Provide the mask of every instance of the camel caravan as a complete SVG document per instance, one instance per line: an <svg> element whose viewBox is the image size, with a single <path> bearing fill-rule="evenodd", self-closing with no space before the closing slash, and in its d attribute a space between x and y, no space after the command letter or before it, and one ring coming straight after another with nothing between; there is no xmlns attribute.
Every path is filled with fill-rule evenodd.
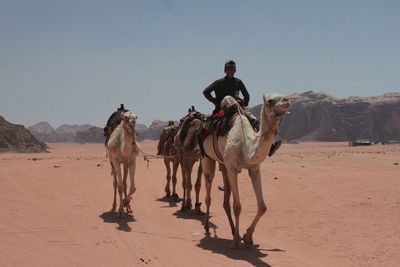
<svg viewBox="0 0 400 267"><path fill-rule="evenodd" d="M158 156L164 160L167 172L166 177L165 198L179 199L176 189L178 165L181 165L183 194L181 211L191 210L192 206L191 196L192 186L191 176L194 164L199 162L195 187L195 211L198 216L204 214L200 209L201 204L199 198L201 183L201 177L204 176L206 195L205 199L206 209L204 225L206 234L209 234L211 198L211 190L217 162L222 173L224 186L224 200L223 204L233 236L233 247L239 247L242 239L246 245L253 245L253 233L258 222L267 209L263 196L261 180L260 165L271 154L274 139L278 132L281 120L291 106L288 97L277 94L264 94L263 99L263 104L260 115L260 124L255 128L245 110L234 97L226 96L221 103L221 111L212 115L205 115L197 111L192 107L179 123L170 121L161 133L158 145ZM118 188L119 198L118 217L131 212L130 201L135 191L135 176L136 158L140 150L136 137L137 132L135 128L137 117L132 111L127 110L122 106L112 114L105 128L106 149L110 162L114 188L114 200L111 210L116 211L116 192ZM238 175L242 169L247 169L251 180L258 208L255 217L242 238L239 229L241 207L238 184ZM128 172L130 179L129 193L127 193L127 180ZM233 198L233 220L230 200L231 194ZM123 176L121 170L121 164L123 168Z"/></svg>

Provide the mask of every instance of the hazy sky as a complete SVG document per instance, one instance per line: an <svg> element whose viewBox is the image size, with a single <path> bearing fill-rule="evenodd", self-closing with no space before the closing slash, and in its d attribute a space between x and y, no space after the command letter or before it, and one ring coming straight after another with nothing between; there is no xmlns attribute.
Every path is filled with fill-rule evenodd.
<svg viewBox="0 0 400 267"><path fill-rule="evenodd" d="M241 78L250 93L250 106L260 104L262 93L273 92L288 94L312 90L325 92L339 98L355 95L368 96L400 91L400 1L373 0L311 1L294 0L290 1L235 1L141 0L94 0L36 1L0 0L0 115L12 122L28 126L41 121L49 121L55 128L64 123L88 123L102 127L110 114L121 103L138 114L140 123L149 125L153 119L169 120L182 117L190 105L195 105L201 112L210 113L214 107L202 95L203 89L216 79L223 77L223 65L228 58L237 61L237 77Z"/></svg>

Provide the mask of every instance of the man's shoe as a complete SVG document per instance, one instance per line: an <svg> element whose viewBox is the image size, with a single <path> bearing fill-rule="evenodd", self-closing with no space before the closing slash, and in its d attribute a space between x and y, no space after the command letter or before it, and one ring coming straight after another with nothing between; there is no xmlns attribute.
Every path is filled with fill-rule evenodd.
<svg viewBox="0 0 400 267"><path fill-rule="evenodd" d="M269 152L268 155L270 157L278 150L282 143L283 142L279 140L279 141L274 142L271 147Z"/></svg>

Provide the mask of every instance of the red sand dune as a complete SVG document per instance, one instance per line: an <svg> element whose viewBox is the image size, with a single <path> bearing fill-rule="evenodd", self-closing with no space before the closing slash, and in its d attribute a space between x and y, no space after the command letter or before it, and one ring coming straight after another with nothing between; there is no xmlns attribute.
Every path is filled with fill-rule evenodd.
<svg viewBox="0 0 400 267"><path fill-rule="evenodd" d="M126 219L116 219L109 211L112 204L112 180L103 145L50 144L51 154L0 154L0 161L0 266L252 266L400 266L400 166L395 164L400 162L400 145L360 147L348 147L343 143L304 143L296 145L284 145L273 157L262 164L263 187L268 211L259 223L254 236L254 242L261 245L257 248L230 249L231 233L222 205L223 193L216 188L222 183L221 175L217 172L212 191L211 223L215 224L211 237L205 237L201 218L189 213L178 212L180 205L158 200L164 195L165 173L162 160L152 160L148 169L142 157L138 158L136 175L137 191L133 198L133 216ZM256 213L256 202L247 173L243 170L239 180L242 205L241 230L242 235ZM155 141L143 141L141 146L146 152L155 153ZM178 195L182 193L180 172L178 178ZM204 189L200 198L204 201Z"/></svg>

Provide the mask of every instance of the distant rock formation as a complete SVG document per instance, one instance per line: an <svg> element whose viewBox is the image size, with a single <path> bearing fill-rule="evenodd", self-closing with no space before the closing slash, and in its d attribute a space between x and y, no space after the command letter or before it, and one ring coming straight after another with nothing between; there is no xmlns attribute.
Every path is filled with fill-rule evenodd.
<svg viewBox="0 0 400 267"><path fill-rule="evenodd" d="M79 132L83 132L88 130L94 126L87 124L79 125L73 124L75 125L64 124L59 127L55 130L49 123L45 122L41 122L31 126L27 128L35 137L41 141L46 142L52 143L59 142L81 142L76 140L77 134ZM97 140L99 140L98 138L97 136ZM87 134L90 135L90 133Z"/></svg>
<svg viewBox="0 0 400 267"><path fill-rule="evenodd" d="M56 129L56 131L58 135L59 141L57 142L78 142L75 140L77 132L81 131L85 131L93 127L93 126L88 124L78 125L77 124L71 125L67 124L63 124Z"/></svg>
<svg viewBox="0 0 400 267"><path fill-rule="evenodd" d="M89 143L104 143L104 132L103 128L92 126L88 124L80 125L71 125L65 124L55 129L47 122L41 122L28 127L29 131L38 139L43 142L54 143L59 142L61 143L66 142ZM161 133L167 122L159 120L155 120L149 127L143 124L137 124L136 128L138 132L138 141L141 141L145 139L149 139L158 140Z"/></svg>
<svg viewBox="0 0 400 267"><path fill-rule="evenodd" d="M45 143L41 142L34 137L23 125L18 125L10 123L0 116L0 152L9 152L32 153L36 153L47 152L47 146Z"/></svg>
<svg viewBox="0 0 400 267"><path fill-rule="evenodd" d="M154 120L150 126L148 127L150 128L144 129L142 130L138 129L138 141L141 141L145 139L158 140L164 127L167 125L167 122L160 120Z"/></svg>
<svg viewBox="0 0 400 267"><path fill-rule="evenodd" d="M56 142L60 139L58 134L54 128L47 122L40 122L36 124L27 128L37 139L44 142L48 142L53 143L51 142Z"/></svg>
<svg viewBox="0 0 400 267"><path fill-rule="evenodd" d="M287 141L293 140L302 141L351 141L359 139L364 139L376 141L400 140L400 93L387 93L380 96L361 98L363 97L351 97L343 99L337 99L324 93L318 93L310 91L300 94L294 94L289 96L292 102L292 107L289 114L284 117L280 129L279 137ZM251 111L254 115L259 116L261 104L252 108Z"/></svg>
<svg viewBox="0 0 400 267"><path fill-rule="evenodd" d="M99 127L95 127L95 126L84 131L80 131L76 132L75 141L79 143L104 143L105 140L104 135L104 129Z"/></svg>

